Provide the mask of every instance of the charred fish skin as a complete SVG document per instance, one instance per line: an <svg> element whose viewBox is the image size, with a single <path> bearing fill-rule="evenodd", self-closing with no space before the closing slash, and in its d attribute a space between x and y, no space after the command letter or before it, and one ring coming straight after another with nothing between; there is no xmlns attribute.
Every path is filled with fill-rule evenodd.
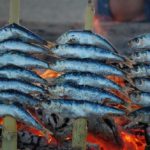
<svg viewBox="0 0 150 150"><path fill-rule="evenodd" d="M0 29L0 35L3 35L0 37L0 41L3 41L9 39L20 39L24 41L25 42L34 42L44 44L46 45L47 43L47 41L46 41L39 36L34 33L26 28L15 23L11 24L10 24L1 28Z"/></svg>
<svg viewBox="0 0 150 150"><path fill-rule="evenodd" d="M67 96L67 97L78 100L82 100L84 99L91 102L96 103L101 103L101 104L105 102L105 100L110 100L108 101L112 103L116 103L123 104L124 102L123 100L111 93L107 91L94 87L83 85L78 85L72 82L64 82L66 83L62 83L51 86L48 90L50 94L54 96L63 97Z"/></svg>
<svg viewBox="0 0 150 150"><path fill-rule="evenodd" d="M54 100L49 100L45 102L42 102L42 106L45 111L50 113L54 113L63 114L63 116L71 118L70 117L76 118L83 117L87 117L92 114L99 116L112 115L124 115L125 113L124 111L114 108L103 105L93 103L85 101L86 100L78 101L70 99L69 100L59 99L52 99Z"/></svg>
<svg viewBox="0 0 150 150"><path fill-rule="evenodd" d="M40 100L28 94L15 90L3 90L1 91L0 92L0 102L3 103L9 104L16 103L16 102L21 104L24 105L31 107L38 108L40 105Z"/></svg>
<svg viewBox="0 0 150 150"><path fill-rule="evenodd" d="M54 82L55 84L62 83L67 81L71 81L75 82L80 85L86 85L95 87L100 88L102 88L113 89L121 91L122 89L119 85L112 81L104 77L103 76L88 72L69 72L64 74L63 74L57 78L56 78Z"/></svg>
<svg viewBox="0 0 150 150"><path fill-rule="evenodd" d="M138 35L137 37L133 38L130 40L129 40L128 44L130 48L137 49L150 48L149 39L150 41L150 33L146 33L148 34Z"/></svg>
<svg viewBox="0 0 150 150"><path fill-rule="evenodd" d="M18 90L25 93L38 93L43 94L47 92L45 89L39 86L37 86L33 84L32 84L29 82L22 81L20 80L14 79L0 78L0 90L9 90L11 89Z"/></svg>
<svg viewBox="0 0 150 150"><path fill-rule="evenodd" d="M142 64L137 64L139 65L135 65L132 69L128 70L129 75L134 78L139 77L146 77L150 76L150 65Z"/></svg>
<svg viewBox="0 0 150 150"><path fill-rule="evenodd" d="M141 91L146 92L150 92L150 79L146 78L134 78L134 81L135 87Z"/></svg>
<svg viewBox="0 0 150 150"><path fill-rule="evenodd" d="M13 104L9 105L1 103L0 104L0 117L8 116L12 116L13 117L16 119L18 120L16 121L20 121L24 123L33 127L34 127L39 130L43 130L43 126L27 111L20 105L18 104Z"/></svg>
<svg viewBox="0 0 150 150"><path fill-rule="evenodd" d="M130 94L130 97L133 103L139 105L143 107L150 106L150 93L144 92L134 92Z"/></svg>
<svg viewBox="0 0 150 150"><path fill-rule="evenodd" d="M131 56L131 58L134 62L139 63L150 63L150 50L148 49L149 50L144 50L136 52L134 52Z"/></svg>
<svg viewBox="0 0 150 150"><path fill-rule="evenodd" d="M101 48L97 46L88 45L74 44L62 44L60 45L56 45L56 46L51 48L50 51L56 55L60 57L69 58L80 58L82 59L87 58L94 59L98 60L105 61L109 59L109 61L116 62L122 62L126 60L121 56L120 56L117 54L107 49Z"/></svg>
<svg viewBox="0 0 150 150"><path fill-rule="evenodd" d="M41 46L33 44L26 43L20 40L14 39L10 39L8 40L7 40L0 42L0 50L1 54L3 52L15 50L23 52L32 53L41 53L45 54L48 53L48 50L45 48Z"/></svg>
<svg viewBox="0 0 150 150"><path fill-rule="evenodd" d="M96 60L88 59L73 59L69 58L67 59L63 59L57 60L54 62L49 64L49 68L56 71L61 72L69 72L73 71L88 72L94 73L102 75L114 75L122 77L125 77L125 73L119 69L113 66L109 65L106 64Z"/></svg>
<svg viewBox="0 0 150 150"><path fill-rule="evenodd" d="M45 84L48 82L42 78L38 75L32 71L26 69L18 66L12 65L5 65L7 66L0 67L0 78L16 79L23 80L25 81L38 83Z"/></svg>
<svg viewBox="0 0 150 150"><path fill-rule="evenodd" d="M73 30L69 31L60 36L56 41L56 43L61 44L72 43L87 44L92 45L101 46L105 48L107 48L115 52L117 52L117 50L113 47L111 43L103 37L97 34L87 30Z"/></svg>
<svg viewBox="0 0 150 150"><path fill-rule="evenodd" d="M11 51L4 53L0 54L0 67L10 64L8 65L14 65L18 66L19 65L21 67L31 67L42 68L46 68L46 69L48 68L48 64L45 62L37 58L30 56L30 55L23 52L15 51Z"/></svg>

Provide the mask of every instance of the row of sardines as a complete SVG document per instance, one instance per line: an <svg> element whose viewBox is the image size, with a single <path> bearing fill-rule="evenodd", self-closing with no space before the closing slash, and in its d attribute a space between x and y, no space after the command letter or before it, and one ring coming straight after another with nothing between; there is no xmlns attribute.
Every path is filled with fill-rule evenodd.
<svg viewBox="0 0 150 150"><path fill-rule="evenodd" d="M60 36L54 44L45 40L36 34L26 28L16 24L10 24L0 29L0 111L0 118L9 115L13 117L20 123L40 131L45 138L49 138L53 134L57 139L58 135L65 139L70 133L72 129L72 122L78 118L87 118L89 122L89 130L95 132L99 131L103 137L111 138L111 140L120 141L119 132L117 132L117 127L112 117L123 116L120 118L127 117L132 123L131 117L134 116L138 117L146 113L149 114L149 90L150 80L143 77L148 77L150 73L148 65L134 64L140 62L149 62L149 50L141 50L141 48L147 48L149 36L138 37L130 41L129 46L139 48L138 52L133 53L132 59L130 59L120 55L114 46L105 38L90 31L81 30L75 31L69 31ZM50 80L44 79L37 74L39 69L50 69L59 72L60 76ZM112 77L117 77L124 80L124 86L115 81ZM144 107L135 111L131 109L133 103ZM99 124L99 128L94 131L95 127L91 124ZM125 100L131 98L131 101ZM93 123L93 118L96 118Z"/></svg>

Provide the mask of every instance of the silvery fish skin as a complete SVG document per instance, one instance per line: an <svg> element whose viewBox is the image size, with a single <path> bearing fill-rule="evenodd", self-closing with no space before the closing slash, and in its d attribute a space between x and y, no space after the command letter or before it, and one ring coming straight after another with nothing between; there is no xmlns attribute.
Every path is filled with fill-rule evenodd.
<svg viewBox="0 0 150 150"><path fill-rule="evenodd" d="M83 100L79 101L68 99L69 100L59 99L53 99L55 100L50 100L45 102L41 102L43 103L41 104L43 108L46 113L54 113L63 114L64 117L69 117L76 118L83 117L87 117L93 114L94 115L100 116L113 115L124 115L125 113L124 111L111 107L110 107L103 105L93 103L89 102Z"/></svg>
<svg viewBox="0 0 150 150"><path fill-rule="evenodd" d="M130 97L133 103L136 104L141 105L143 107L150 106L150 93L144 92L134 92L130 94Z"/></svg>
<svg viewBox="0 0 150 150"><path fill-rule="evenodd" d="M131 55L131 58L134 62L139 63L150 63L150 50L141 50L143 51L135 52Z"/></svg>
<svg viewBox="0 0 150 150"><path fill-rule="evenodd" d="M135 87L141 91L148 92L150 92L150 79L146 78L135 78L133 79Z"/></svg>
<svg viewBox="0 0 150 150"><path fill-rule="evenodd" d="M38 45L26 43L20 40L12 39L8 39L10 40L7 40L0 42L0 53L8 51L15 50L23 52L32 53L41 53L45 54L48 53L48 50L45 48Z"/></svg>
<svg viewBox="0 0 150 150"><path fill-rule="evenodd" d="M109 100L109 102L116 103L124 103L124 101L118 97L111 93L107 91L94 87L83 85L78 85L72 82L64 82L66 83L62 83L54 85L49 87L49 91L52 96L60 97L64 97L79 100L83 100L83 99L91 102L100 103L102 104L103 103L107 100Z"/></svg>
<svg viewBox="0 0 150 150"><path fill-rule="evenodd" d="M111 50L117 52L117 51L108 40L103 37L102 36L87 30L72 30L70 31L69 31L60 36L56 41L56 43L61 44L71 43L84 44L94 45L110 49Z"/></svg>
<svg viewBox="0 0 150 150"><path fill-rule="evenodd" d="M31 95L15 90L4 90L0 91L0 102L4 103L8 103L6 104L11 103L9 104L16 102L17 102L24 105L35 108L41 106L39 105L40 101L40 100L36 98L31 96Z"/></svg>
<svg viewBox="0 0 150 150"><path fill-rule="evenodd" d="M7 64L12 65L14 65L22 67L29 67L44 68L48 68L48 64L45 62L29 55L25 53L17 51L11 51L4 53L0 54L0 66L9 65Z"/></svg>
<svg viewBox="0 0 150 150"><path fill-rule="evenodd" d="M113 89L121 91L122 89L119 85L112 81L104 77L103 76L88 72L67 72L69 73L62 74L62 75L55 79L54 83L62 83L66 81L71 81L75 82L80 85L87 85L95 87L102 88Z"/></svg>
<svg viewBox="0 0 150 150"><path fill-rule="evenodd" d="M1 37L0 38L0 42L8 39L18 39L22 40L26 42L34 42L43 44L47 44L47 41L46 41L39 36L32 32L26 28L15 23L11 24L10 24L1 28L0 29L0 33Z"/></svg>
<svg viewBox="0 0 150 150"><path fill-rule="evenodd" d="M62 44L60 45L56 45L56 46L51 48L50 51L56 55L60 57L69 58L82 58L80 59L88 58L98 60L105 61L109 60L111 62L122 62L126 60L121 56L120 56L117 54L107 49L101 48L97 46L88 45L74 44Z"/></svg>
<svg viewBox="0 0 150 150"><path fill-rule="evenodd" d="M129 47L135 49L150 48L150 42L149 44L150 37L150 33L145 34L139 35L138 36L132 39L128 42Z"/></svg>
<svg viewBox="0 0 150 150"><path fill-rule="evenodd" d="M125 77L125 73L119 69L116 68L116 67L109 65L106 64L99 61L94 60L90 59L73 59L69 58L67 59L57 60L54 62L50 64L49 63L49 68L56 71L61 72L69 72L74 71L85 72L89 72L98 74L103 75L114 75L118 76Z"/></svg>
<svg viewBox="0 0 150 150"><path fill-rule="evenodd" d="M128 69L128 71L127 71L129 75L130 76L134 78L135 77L146 77L150 76L150 65L142 64L137 64L139 65L135 65L132 69Z"/></svg>
<svg viewBox="0 0 150 150"><path fill-rule="evenodd" d="M22 81L20 80L14 79L0 78L0 90L10 90L8 89L18 90L25 93L38 93L42 94L46 93L46 90L39 86L37 86L33 84L32 84L29 82Z"/></svg>
<svg viewBox="0 0 150 150"><path fill-rule="evenodd" d="M18 121L20 121L30 126L32 126L39 130L43 130L43 128L41 124L27 111L20 105L13 104L9 105L1 103L0 104L0 117L8 116L12 116L13 117Z"/></svg>
<svg viewBox="0 0 150 150"><path fill-rule="evenodd" d="M13 78L14 79L24 80L25 81L38 83L45 84L47 83L46 80L45 80L35 73L34 72L21 67L13 65L5 65L7 66L0 67L0 77L11 79Z"/></svg>

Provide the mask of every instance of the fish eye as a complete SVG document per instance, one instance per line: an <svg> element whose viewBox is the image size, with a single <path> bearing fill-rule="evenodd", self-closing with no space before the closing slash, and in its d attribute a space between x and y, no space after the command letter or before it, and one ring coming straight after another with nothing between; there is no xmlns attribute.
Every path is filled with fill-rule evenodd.
<svg viewBox="0 0 150 150"><path fill-rule="evenodd" d="M135 42L138 43L140 42L139 38L135 38Z"/></svg>
<svg viewBox="0 0 150 150"><path fill-rule="evenodd" d="M136 54L135 52L135 56L138 57L141 55L137 52Z"/></svg>
<svg viewBox="0 0 150 150"><path fill-rule="evenodd" d="M136 72L139 72L139 68L137 66L135 69Z"/></svg>

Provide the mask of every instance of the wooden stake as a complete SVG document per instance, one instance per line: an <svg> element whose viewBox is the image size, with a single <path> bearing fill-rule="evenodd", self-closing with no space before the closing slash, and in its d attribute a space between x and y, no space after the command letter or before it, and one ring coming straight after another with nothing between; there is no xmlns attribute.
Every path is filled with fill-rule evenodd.
<svg viewBox="0 0 150 150"><path fill-rule="evenodd" d="M86 139L88 131L87 128L87 119L83 119L84 118L80 119L77 119L73 124L72 142L72 148L76 150L86 150ZM92 0L89 0L88 3L88 5L86 9L85 23L85 27L83 27L87 30L92 30L93 26L94 10Z"/></svg>
<svg viewBox="0 0 150 150"><path fill-rule="evenodd" d="M73 131L72 140L73 138L72 143L72 148L75 150L86 150L86 145L87 129L87 120L85 119L80 119L82 118L78 119L74 122L73 127Z"/></svg>
<svg viewBox="0 0 150 150"><path fill-rule="evenodd" d="M15 23L19 24L20 12L20 0L10 0L10 5L9 18L9 23Z"/></svg>
<svg viewBox="0 0 150 150"><path fill-rule="evenodd" d="M13 118L9 116L6 116L4 119L3 125L2 136L2 150L17 150L17 129L16 120Z"/></svg>
<svg viewBox="0 0 150 150"><path fill-rule="evenodd" d="M17 125L16 121L13 117L7 116L4 118L2 134L2 150L17 150ZM20 0L10 0L10 6L9 19L9 23L15 23L19 24L19 20L20 8Z"/></svg>
<svg viewBox="0 0 150 150"><path fill-rule="evenodd" d="M85 13L86 11L85 16L85 24L84 29L87 30L92 30L93 28L94 12L95 14L94 9L94 5L92 0L88 0L88 4Z"/></svg>

